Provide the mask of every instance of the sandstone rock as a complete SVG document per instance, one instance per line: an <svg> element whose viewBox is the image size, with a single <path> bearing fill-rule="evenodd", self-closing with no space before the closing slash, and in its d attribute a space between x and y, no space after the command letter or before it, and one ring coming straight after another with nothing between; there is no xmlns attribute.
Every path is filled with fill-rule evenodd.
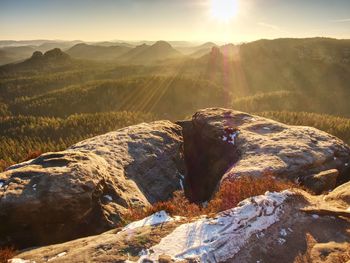
<svg viewBox="0 0 350 263"><path fill-rule="evenodd" d="M336 202L340 208L347 209L350 213L350 209L348 209L348 207L350 208L350 182L341 185L332 191L332 192L325 196L325 200L329 202ZM339 205L340 203L340 207Z"/></svg>
<svg viewBox="0 0 350 263"><path fill-rule="evenodd" d="M183 165L179 152L182 142L181 127L167 121L159 121L152 123L133 126L83 141L62 152L44 154L36 159L11 167L5 172L0 174L0 235L2 243L9 242L21 246L28 246L65 241L74 238L103 232L116 226L120 221L120 217L128 207L136 205L144 206L154 202L169 198L174 191L180 188L178 173Z"/></svg>
<svg viewBox="0 0 350 263"><path fill-rule="evenodd" d="M138 260L145 250L158 243L159 243L162 237L172 232L180 222L173 221L164 224L152 227L148 226L137 229L137 231L123 231L120 229L111 230L95 236L85 237L60 244L52 245L34 249L25 250L16 255L16 258L21 259L34 261L37 263L52 261L57 263L62 262L78 263L85 262L133 262ZM65 253L61 258L56 256Z"/></svg>
<svg viewBox="0 0 350 263"><path fill-rule="evenodd" d="M335 172L325 174L320 172L335 169L340 172L336 184L347 179L344 173L348 167L350 152L349 147L333 136L313 128L292 126L240 112L223 109L206 109L196 113L190 121L178 122L182 127L167 121L161 121L133 126L83 141L62 152L44 154L34 160L13 166L7 171L0 174L0 244L8 242L24 247L60 242L88 235L97 234L117 226L123 214L129 206L144 206L170 197L174 191L180 189L185 163L187 168L184 187L187 195L194 201L207 201L222 181L239 175L261 176L267 174L295 181L306 182L308 177L315 181L309 186L328 190L335 186ZM349 193L348 187L340 186L321 201L340 209L348 205ZM298 213L294 210L306 205L294 198L296 205L286 212L294 215ZM180 149L183 144L181 130L183 133L185 162L183 162ZM321 211L331 211L328 206Z"/></svg>
<svg viewBox="0 0 350 263"><path fill-rule="evenodd" d="M312 261L312 262L319 263L330 263L349 262L346 260L350 260L350 243L345 242L343 243L329 242L327 243L318 243L313 246L310 252L310 257Z"/></svg>
<svg viewBox="0 0 350 263"><path fill-rule="evenodd" d="M164 255L160 255L158 259L158 262L161 263L169 263L174 262L170 256L163 254Z"/></svg>
<svg viewBox="0 0 350 263"><path fill-rule="evenodd" d="M57 258L54 262L122 262L126 260L136 262L156 262L172 260L176 262L229 262L238 263L245 262L294 263L299 258L312 258L313 262L337 262L332 260L337 258L348 260L350 256L347 252L350 245L350 220L341 217L319 216L302 212L301 209L311 206L315 209L328 206L341 206L343 201L335 198L330 202L323 196L313 196L301 190L295 190L294 192L272 193L244 200L238 207L224 212L211 219L202 218L188 222L184 221L171 221L161 226L149 227L141 227L132 231L121 231L113 230L100 235L76 240L61 244L24 251L15 256L26 260L34 260L38 263L45 262L61 253L66 252L61 258ZM310 245L308 240L309 235L316 241ZM148 254L138 253L148 248ZM145 240L141 246L138 240ZM139 259L143 255L143 261ZM350 206L349 201L346 206ZM343 187L349 188L349 185Z"/></svg>
<svg viewBox="0 0 350 263"><path fill-rule="evenodd" d="M324 171L314 175L307 176L304 178L302 180L303 185L310 189L315 193L317 194L321 194L323 192L328 191L335 188L336 186L337 179L339 174L338 170L334 169Z"/></svg>
<svg viewBox="0 0 350 263"><path fill-rule="evenodd" d="M35 51L34 53L33 51L32 58L39 58L43 56L43 53L40 51Z"/></svg>
<svg viewBox="0 0 350 263"><path fill-rule="evenodd" d="M186 190L188 196L196 201L203 201L210 197L210 191L214 190L219 181L242 175L259 176L266 174L295 181L300 181L307 176L336 168L339 172L338 182L349 180L346 176L345 171L350 159L350 148L344 142L333 136L312 127L290 126L264 118L232 110L217 108L200 110L193 116L191 121L179 122L183 128L185 160L188 172L186 180L188 186Z"/></svg>

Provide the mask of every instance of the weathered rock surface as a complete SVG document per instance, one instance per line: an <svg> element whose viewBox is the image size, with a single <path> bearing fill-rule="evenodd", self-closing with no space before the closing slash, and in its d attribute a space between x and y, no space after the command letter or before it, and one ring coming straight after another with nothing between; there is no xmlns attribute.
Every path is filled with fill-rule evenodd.
<svg viewBox="0 0 350 263"><path fill-rule="evenodd" d="M337 183L337 179L339 175L339 171L336 169L330 169L332 170L323 171L317 174L312 175L304 177L301 181L303 185L312 190L315 194L320 194L325 191L328 191L335 188Z"/></svg>
<svg viewBox="0 0 350 263"><path fill-rule="evenodd" d="M344 142L333 136L311 127L295 126L290 126L264 118L232 110L217 108L200 110L193 116L191 121L178 122L183 128L185 156L187 171L187 195L194 201L204 201L208 199L220 180L225 180L233 177L242 175L259 176L267 174L295 181L301 181L308 176L332 169L339 170L338 183L350 180L347 170L350 160L350 148ZM329 185L325 184L324 188L320 187L320 191L329 190Z"/></svg>
<svg viewBox="0 0 350 263"><path fill-rule="evenodd" d="M0 174L0 245L4 243L13 243L21 247L56 243L84 236L98 234L117 226L129 206L145 206L158 201L168 199L174 191L181 188L185 164L187 169L185 180L185 192L192 201L207 201L223 181L239 175L261 176L267 174L303 183L318 193L329 190L349 179L350 148L340 140L324 132L308 127L289 126L274 121L240 112L224 109L206 109L196 113L190 121L179 122L180 126L167 121L161 121L133 126L83 141L62 152L44 154L34 160L13 166L7 171ZM349 196L348 184L333 191L322 200L313 201L309 203L327 202L328 206L300 212L300 220L317 210L321 216L348 216ZM295 206L286 211L289 215L299 213L295 209L304 207L307 201L300 202L293 198ZM294 221L307 224L312 222L306 221ZM181 151L183 145L185 163Z"/></svg>
<svg viewBox="0 0 350 263"><path fill-rule="evenodd" d="M116 226L120 221L120 217L129 206L136 205L146 206L151 203L169 198L174 191L180 188L178 173L183 165L179 149L182 143L181 127L167 121L159 121L152 123L133 126L83 141L62 152L44 154L36 159L10 167L8 171L0 174L0 239L2 243L10 242L20 246L28 246L60 242L79 237L100 233Z"/></svg>
<svg viewBox="0 0 350 263"><path fill-rule="evenodd" d="M335 189L325 197L325 200L329 202L334 202L336 203L332 206L339 207L345 209L349 206L350 202L350 182L349 182L340 186ZM348 209L349 211L350 213L350 209Z"/></svg>
<svg viewBox="0 0 350 263"><path fill-rule="evenodd" d="M350 259L349 249L350 245L350 217L310 214L301 210L306 209L312 209L316 211L327 208L332 209L348 209L350 203L336 197L339 192L350 192L350 185L346 184L336 189L327 195L313 196L301 190L292 190L280 193L271 193L245 200L238 207L219 214L213 219L201 218L192 222L176 221L168 222L160 226L148 226L130 230L114 230L99 235L76 240L61 244L21 252L15 257L38 262L45 262L49 259L54 262L123 262L127 260L143 262L231 262L235 263L248 262L288 263L299 262L345 262ZM309 261L302 261L303 257Z"/></svg>

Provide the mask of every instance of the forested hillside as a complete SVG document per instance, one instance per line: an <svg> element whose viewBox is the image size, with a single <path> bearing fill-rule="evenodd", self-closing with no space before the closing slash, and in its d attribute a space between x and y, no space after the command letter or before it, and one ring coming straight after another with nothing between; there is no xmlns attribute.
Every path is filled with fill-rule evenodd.
<svg viewBox="0 0 350 263"><path fill-rule="evenodd" d="M37 52L23 61L0 67L0 157L3 166L25 159L32 151L50 151L62 149L82 139L138 122L160 119L168 119L175 120L184 118L200 108L220 106L255 113L290 124L313 126L331 133L350 143L349 126L350 109L348 99L350 95L350 41L320 38L312 39L288 39L264 40L238 45L217 46L213 43L176 50L169 44L163 41L150 45L146 44L137 46L127 45L112 46L79 44L71 48L67 53L56 48L45 53ZM28 51L31 47L19 49L19 52Z"/></svg>
<svg viewBox="0 0 350 263"><path fill-rule="evenodd" d="M15 163L28 159L42 152L55 151L63 150L73 144L88 138L124 127L143 122L152 121L157 118L151 114L132 112L121 111L119 112L110 112L90 114L76 114L64 119L53 117L14 116L8 116L0 117L0 171L9 165Z"/></svg>

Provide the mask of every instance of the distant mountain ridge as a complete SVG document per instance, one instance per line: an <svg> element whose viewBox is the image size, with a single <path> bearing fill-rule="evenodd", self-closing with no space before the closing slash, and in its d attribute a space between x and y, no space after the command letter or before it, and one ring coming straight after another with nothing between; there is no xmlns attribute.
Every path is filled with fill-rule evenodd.
<svg viewBox="0 0 350 263"><path fill-rule="evenodd" d="M33 48L35 47L29 46L10 46L6 47L0 48L0 65L12 63L20 61L31 56L32 53L38 49Z"/></svg>
<svg viewBox="0 0 350 263"><path fill-rule="evenodd" d="M0 74L2 70L3 71L26 71L41 70L45 71L53 69L60 69L69 67L74 65L74 61L69 55L65 53L61 50L56 48L43 53L39 51L35 51L30 58L25 60L22 62L5 65L0 67Z"/></svg>
<svg viewBox="0 0 350 263"><path fill-rule="evenodd" d="M207 42L203 44L198 46L192 47L185 49L181 50L184 54L189 55L189 56L194 58L198 58L210 52L213 47L217 47L219 46L212 42Z"/></svg>
<svg viewBox="0 0 350 263"><path fill-rule="evenodd" d="M78 43L80 43L83 41L54 41L36 40L31 41L0 41L0 66L11 63L16 63L26 59L30 57L34 51L38 51L45 52L50 50L56 48L63 50L67 49Z"/></svg>
<svg viewBox="0 0 350 263"><path fill-rule="evenodd" d="M157 41L157 42L150 46L145 44L138 46L131 50L119 58L123 61L127 61L133 63L150 63L161 60L182 56L182 54L171 46L168 42L164 41Z"/></svg>
<svg viewBox="0 0 350 263"><path fill-rule="evenodd" d="M132 48L125 46L118 46L120 45L112 46L105 46L89 45L84 43L80 43L72 47L65 52L70 55L72 57L80 59L85 59L101 61L102 60L115 60L123 54L129 51Z"/></svg>

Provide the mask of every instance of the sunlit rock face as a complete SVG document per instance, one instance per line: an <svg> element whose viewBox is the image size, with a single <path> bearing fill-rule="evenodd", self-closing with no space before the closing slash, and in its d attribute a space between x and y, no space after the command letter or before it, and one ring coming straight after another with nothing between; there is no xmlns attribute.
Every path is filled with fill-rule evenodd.
<svg viewBox="0 0 350 263"><path fill-rule="evenodd" d="M136 125L89 139L74 145L65 151L54 153L47 153L31 161L10 167L6 172L0 174L0 242L5 243L13 243L23 247L44 244L60 242L74 238L99 233L112 228L119 224L121 215L131 206L143 206L169 198L175 190L181 189L178 176L183 165L179 152L182 142L181 127L167 121L159 121L153 123Z"/></svg>
<svg viewBox="0 0 350 263"><path fill-rule="evenodd" d="M234 263L249 262L292 263L306 253L312 252L306 256L313 262L344 262L338 259L348 259L348 252L350 248L349 220L344 217L350 205L349 195L350 186L348 182L326 195L313 196L302 190L289 190L277 193L269 193L249 198L243 201L236 207L218 214L210 218L204 217L188 220L182 218L170 217L164 212L157 213L140 221L134 222L122 229L109 231L102 234L51 246L31 249L20 252L16 257L27 261L44 262L54 259L58 262L194 262L227 262ZM337 216L340 212L344 216Z"/></svg>
<svg viewBox="0 0 350 263"><path fill-rule="evenodd" d="M192 116L192 120L178 123L183 126L184 142L184 149L187 172L186 182L188 186L187 191L189 197L196 201L203 201L209 198L219 182L242 175L257 176L270 175L298 182L303 182L305 178L327 170L335 169L332 179L332 189L337 184L348 180L348 169L350 157L350 148L344 142L333 136L311 127L293 126L286 125L272 120L232 110L219 108L203 109ZM330 184L320 184L316 191L320 192L330 189Z"/></svg>
<svg viewBox="0 0 350 263"><path fill-rule="evenodd" d="M168 121L160 121L132 126L86 140L76 144L64 151L55 153L47 153L33 160L13 166L0 175L0 244L13 243L21 247L55 243L102 232L115 227L119 224L126 209L135 206L145 206L170 198L174 192L184 187L186 195L193 201L200 202L208 200L220 187L223 181L243 175L258 176L269 175L303 183L311 189L317 189L318 193L331 190L341 182L348 181L347 175L349 167L350 151L349 147L337 138L314 128L291 126L249 114L221 108L212 108L199 111L193 115L192 120L175 123Z"/></svg>

